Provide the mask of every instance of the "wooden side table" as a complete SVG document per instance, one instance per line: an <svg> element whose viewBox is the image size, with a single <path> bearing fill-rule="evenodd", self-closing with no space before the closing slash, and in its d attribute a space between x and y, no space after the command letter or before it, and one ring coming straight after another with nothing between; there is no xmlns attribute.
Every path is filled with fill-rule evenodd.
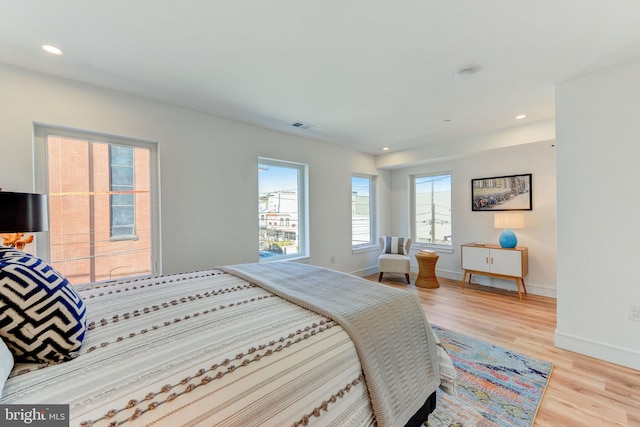
<svg viewBox="0 0 640 427"><path fill-rule="evenodd" d="M464 272L464 276L462 282L463 289L468 275L470 284L473 273L503 279L511 279L515 281L519 297L522 301L521 285L526 295L527 293L524 277L528 275L528 247L502 248L498 245L486 244L469 244L461 245L461 265Z"/></svg>
<svg viewBox="0 0 640 427"><path fill-rule="evenodd" d="M417 277L415 285L418 287L429 288L439 288L439 283L435 274L435 269L437 261L439 257L435 252L418 251L415 256L418 263L419 269L418 277Z"/></svg>

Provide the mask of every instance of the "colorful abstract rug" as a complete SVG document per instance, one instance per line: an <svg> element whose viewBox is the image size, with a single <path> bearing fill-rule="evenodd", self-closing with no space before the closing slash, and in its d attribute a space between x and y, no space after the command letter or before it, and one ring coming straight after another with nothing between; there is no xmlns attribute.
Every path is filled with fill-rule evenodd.
<svg viewBox="0 0 640 427"><path fill-rule="evenodd" d="M453 396L438 390L438 397L436 409L429 417L428 427L522 427L528 427L532 425L552 369L552 363L530 357L483 341L432 325L434 330L449 354L457 373L457 396Z"/></svg>

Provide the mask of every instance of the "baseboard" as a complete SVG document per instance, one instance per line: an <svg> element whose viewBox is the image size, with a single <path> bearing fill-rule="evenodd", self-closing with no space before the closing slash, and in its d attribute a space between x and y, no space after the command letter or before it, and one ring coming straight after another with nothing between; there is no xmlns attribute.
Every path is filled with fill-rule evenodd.
<svg viewBox="0 0 640 427"><path fill-rule="evenodd" d="M571 351L634 369L640 370L640 352L627 348L615 346L608 344L566 333L555 331L555 346Z"/></svg>
<svg viewBox="0 0 640 427"><path fill-rule="evenodd" d="M452 280L458 281L462 281L463 276L464 275L458 272L440 269L436 268L436 276L439 277L446 278ZM416 266L416 275L418 272L418 270Z"/></svg>

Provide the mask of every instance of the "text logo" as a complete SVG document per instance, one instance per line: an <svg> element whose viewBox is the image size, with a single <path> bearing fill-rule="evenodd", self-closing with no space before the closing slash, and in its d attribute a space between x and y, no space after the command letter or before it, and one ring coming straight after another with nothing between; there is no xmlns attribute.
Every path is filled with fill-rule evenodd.
<svg viewBox="0 0 640 427"><path fill-rule="evenodd" d="M69 405L61 405L57 404L47 405L9 404L0 405L0 425L9 427L20 426L49 427L69 427Z"/></svg>

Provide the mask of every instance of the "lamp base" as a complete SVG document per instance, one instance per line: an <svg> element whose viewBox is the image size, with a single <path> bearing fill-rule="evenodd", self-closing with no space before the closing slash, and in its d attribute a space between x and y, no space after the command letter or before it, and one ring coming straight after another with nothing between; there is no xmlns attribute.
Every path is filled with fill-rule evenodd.
<svg viewBox="0 0 640 427"><path fill-rule="evenodd" d="M515 248L517 244L517 238L515 234L512 229L506 228L508 229L504 229L500 236L499 241L500 244L502 248Z"/></svg>

